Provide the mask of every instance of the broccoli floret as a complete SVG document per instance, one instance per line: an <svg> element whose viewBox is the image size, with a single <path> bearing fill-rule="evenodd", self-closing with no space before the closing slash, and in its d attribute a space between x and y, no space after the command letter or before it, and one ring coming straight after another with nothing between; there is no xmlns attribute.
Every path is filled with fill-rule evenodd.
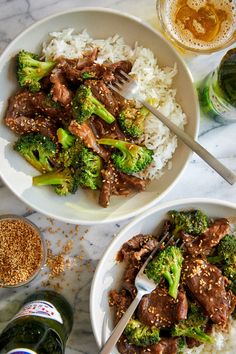
<svg viewBox="0 0 236 354"><path fill-rule="evenodd" d="M181 321L174 325L174 326L171 331L172 336L176 337L186 337L193 338L201 342L206 343L211 343L213 342L213 338L205 333L204 330L206 326L208 319L204 316L202 312L198 306L194 304L191 304L190 307L187 319Z"/></svg>
<svg viewBox="0 0 236 354"><path fill-rule="evenodd" d="M235 265L236 267L236 237L233 235L226 235L220 242L217 247L215 251L213 256L209 256L208 259L209 260L213 263L222 264Z"/></svg>
<svg viewBox="0 0 236 354"><path fill-rule="evenodd" d="M38 176L33 177L33 185L37 186L48 185L55 185L55 191L58 195L65 196L69 194L73 194L77 191L79 184L77 172L72 169L66 168L63 170L61 170L49 172Z"/></svg>
<svg viewBox="0 0 236 354"><path fill-rule="evenodd" d="M121 128L124 132L126 134L133 138L139 138L143 135L144 131L144 124L146 116L150 113L147 109L147 108L143 107L140 109L130 105L126 107L120 112L120 113L118 117L119 125L120 123Z"/></svg>
<svg viewBox="0 0 236 354"><path fill-rule="evenodd" d="M105 108L105 106L94 97L90 88L84 85L81 85L76 92L74 99L73 97L72 105L72 109L74 118L80 123L84 122L91 117L92 113L98 116L108 123L110 124L111 123L115 121L115 117Z"/></svg>
<svg viewBox="0 0 236 354"><path fill-rule="evenodd" d="M124 141L106 138L98 140L98 143L101 144L108 145L114 147L119 150L112 153L111 157L116 167L120 170L125 173L130 174L143 170L152 162L153 158L153 151L143 146L139 146L135 144Z"/></svg>
<svg viewBox="0 0 236 354"><path fill-rule="evenodd" d="M76 139L74 135L70 134L71 133L62 128L60 128L57 130L57 134L58 142L60 143L64 149L68 149L70 147L74 144L75 140Z"/></svg>
<svg viewBox="0 0 236 354"><path fill-rule="evenodd" d="M216 248L212 256L207 257L207 258L210 263L217 264L217 266L221 269L223 273L231 282L231 283L230 287L235 294L236 294L236 237L233 235L226 235L220 242Z"/></svg>
<svg viewBox="0 0 236 354"><path fill-rule="evenodd" d="M29 133L18 138L18 139L14 145L14 149L18 152L34 167L39 171L43 173L48 171L52 171L53 169L51 165L51 160L55 157L56 151L56 146L52 140L48 137L44 136L39 133Z"/></svg>
<svg viewBox="0 0 236 354"><path fill-rule="evenodd" d="M95 73L93 72L84 72L82 75L82 79L87 80L85 79L90 79L95 77Z"/></svg>
<svg viewBox="0 0 236 354"><path fill-rule="evenodd" d="M79 166L79 155L83 146L83 145L80 139L75 137L68 132L62 128L59 128L57 131L58 142L62 145L62 149L59 154L58 158L58 162L64 167L72 167L76 170Z"/></svg>
<svg viewBox="0 0 236 354"><path fill-rule="evenodd" d="M139 321L134 319L131 319L128 323L124 331L124 333L130 343L135 345L138 346L144 347L155 344L155 343L159 342L160 338L159 333L159 329L153 326L154 327L149 327L143 324Z"/></svg>
<svg viewBox="0 0 236 354"><path fill-rule="evenodd" d="M55 67L56 63L52 61L40 61L38 55L22 50L18 53L17 60L17 76L20 87L27 87L33 92L38 92L41 88L40 80L44 77L48 75L52 70Z"/></svg>
<svg viewBox="0 0 236 354"><path fill-rule="evenodd" d="M200 210L196 210L182 211L171 210L168 214L169 214L174 230L171 232L177 236L180 231L184 231L186 233L193 235L201 235L208 228L209 224L209 220L208 216L201 211Z"/></svg>
<svg viewBox="0 0 236 354"><path fill-rule="evenodd" d="M80 152L79 157L79 163L78 174L79 182L81 186L91 188L89 189L95 190L101 187L102 182L101 178L102 160L99 156L85 147L83 147Z"/></svg>
<svg viewBox="0 0 236 354"><path fill-rule="evenodd" d="M181 251L179 247L173 246L169 246L158 253L158 255L151 261L149 263L146 268L145 272L148 277L154 280L154 282L159 283L162 277L163 277L167 280L169 287L168 291L169 295L176 299L178 294L178 288L180 280L181 270L183 260L183 256Z"/></svg>
<svg viewBox="0 0 236 354"><path fill-rule="evenodd" d="M184 337L179 337L178 346L178 354L183 354L186 347L186 342Z"/></svg>

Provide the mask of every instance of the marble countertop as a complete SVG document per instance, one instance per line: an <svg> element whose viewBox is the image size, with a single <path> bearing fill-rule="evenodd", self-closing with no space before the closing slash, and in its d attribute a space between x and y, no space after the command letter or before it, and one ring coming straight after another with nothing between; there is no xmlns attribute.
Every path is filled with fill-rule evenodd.
<svg viewBox="0 0 236 354"><path fill-rule="evenodd" d="M75 322L72 334L69 339L66 354L95 354L98 350L92 332L89 314L89 294L91 282L95 268L104 251L113 238L128 221L113 225L109 224L91 227L70 225L49 218L30 209L19 200L15 196L0 180L0 214L13 213L26 216L37 224L43 232L54 255L64 251L63 255L70 265L62 274L50 279L50 286L62 292L74 305ZM75 7L86 6L96 6L107 7L124 11L141 18L156 27L155 0L79 0L0 0L0 53L13 38L32 23L48 15ZM181 198L198 197L216 198L236 203L236 186L230 186L198 157L194 153L187 168L175 187L162 201L168 201ZM222 162L236 172L236 124L223 126L205 117L201 117L199 142L216 156ZM196 81L202 77L216 66L224 52L205 56L185 57ZM19 302L29 290L25 288L17 291L1 290L1 299L6 300L0 302L0 328L11 318L15 307L13 305ZM48 274L43 274L44 285L47 286ZM43 283L35 282L31 286L36 287Z"/></svg>

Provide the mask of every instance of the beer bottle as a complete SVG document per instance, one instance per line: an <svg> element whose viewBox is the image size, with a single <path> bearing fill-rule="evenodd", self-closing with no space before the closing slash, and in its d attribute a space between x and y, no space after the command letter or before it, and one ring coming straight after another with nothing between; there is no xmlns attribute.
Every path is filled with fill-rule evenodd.
<svg viewBox="0 0 236 354"><path fill-rule="evenodd" d="M201 109L203 113L204 113L218 122L224 124L234 122L236 121L236 48L235 48L228 51L222 59L218 67L201 81L198 88L199 100Z"/></svg>
<svg viewBox="0 0 236 354"><path fill-rule="evenodd" d="M63 296L53 291L44 290L38 291L28 297L27 297L20 310L9 323L0 335L0 354L63 354L65 351L65 347L66 341L71 331L73 323L73 315L71 306Z"/></svg>

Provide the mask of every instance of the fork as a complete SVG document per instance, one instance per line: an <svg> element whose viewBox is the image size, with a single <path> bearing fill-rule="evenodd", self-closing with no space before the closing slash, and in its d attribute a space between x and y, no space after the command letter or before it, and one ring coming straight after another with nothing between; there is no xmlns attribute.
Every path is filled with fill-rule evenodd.
<svg viewBox="0 0 236 354"><path fill-rule="evenodd" d="M135 278L135 286L137 290L136 296L125 313L120 320L112 332L111 336L108 339L102 348L99 352L99 354L110 354L113 348L119 339L123 332L126 326L137 307L139 303L143 296L152 292L156 288L158 284L157 284L152 280L148 278L144 272L147 265L153 258L157 252L162 246L169 235L168 233L165 233L145 262L142 266ZM174 240L175 236L173 234L165 245L165 247L169 245ZM178 240L174 243L177 244Z"/></svg>
<svg viewBox="0 0 236 354"><path fill-rule="evenodd" d="M193 151L199 156L220 175L230 184L233 185L236 181L236 176L233 171L230 170L217 159L201 145L197 142L188 134L182 130L159 111L147 102L142 99L138 96L138 85L136 81L124 72L125 71L120 70L116 75L117 80L113 83L108 85L111 89L120 95L127 99L136 99L144 106L164 124Z"/></svg>

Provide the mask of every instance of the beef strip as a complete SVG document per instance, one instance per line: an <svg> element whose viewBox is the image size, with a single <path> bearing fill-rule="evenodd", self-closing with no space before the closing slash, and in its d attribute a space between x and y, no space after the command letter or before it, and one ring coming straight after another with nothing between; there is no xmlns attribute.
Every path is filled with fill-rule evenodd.
<svg viewBox="0 0 236 354"><path fill-rule="evenodd" d="M132 67L132 63L130 61L126 60L122 60L111 64L109 64L107 66L110 70L116 74L120 72L121 70L128 74L131 71Z"/></svg>
<svg viewBox="0 0 236 354"><path fill-rule="evenodd" d="M34 116L32 115L37 114L41 113L41 111L40 107L39 109L40 103L45 96L42 92L34 93L29 92L31 91L25 90L21 90L17 92L15 93L17 94L12 95L9 100L8 110L7 114L13 116L13 117L22 115L27 116Z"/></svg>
<svg viewBox="0 0 236 354"><path fill-rule="evenodd" d="M106 83L110 83L114 82L117 78L116 76L121 70L128 74L131 70L132 68L132 64L130 61L126 60L122 60L115 63L110 64L106 64L106 63L101 65L100 74L101 72L100 77L98 75L97 78L101 79Z"/></svg>
<svg viewBox="0 0 236 354"><path fill-rule="evenodd" d="M119 181L123 182L124 185L127 185L133 188L134 190L139 192L144 191L148 182L147 180L144 180L137 177L136 176L128 175L119 171L117 172ZM118 192L119 192L119 188L118 187ZM117 193L120 194L122 194L121 193Z"/></svg>
<svg viewBox="0 0 236 354"><path fill-rule="evenodd" d="M111 291L109 294L109 305L110 307L114 307L115 311L115 324L117 324L130 305L132 300L130 296L126 291L127 290L123 289L119 292L118 292L115 290Z"/></svg>
<svg viewBox="0 0 236 354"><path fill-rule="evenodd" d="M202 345L202 342L201 342L196 339L188 337L185 338L188 349L189 348L200 347L198 346Z"/></svg>
<svg viewBox="0 0 236 354"><path fill-rule="evenodd" d="M225 287L227 282L221 271L215 266L209 263L205 259L199 258L193 258L190 256L186 256L183 265L183 281L186 285L195 299L202 307L213 323L215 323L223 327L227 324L228 318L234 309L236 301L235 297L231 291L227 291Z"/></svg>
<svg viewBox="0 0 236 354"><path fill-rule="evenodd" d="M141 262L137 263L138 264L129 263L126 268L123 275L122 284L123 288L127 290L130 294L132 297L133 300L137 293L137 290L135 286L135 279L137 274L142 266Z"/></svg>
<svg viewBox="0 0 236 354"><path fill-rule="evenodd" d="M145 324L149 326L154 325L159 328L168 327L179 321L187 318L188 304L186 294L184 290L181 287L178 292L178 296L176 300L171 297L168 293L168 288L163 280L153 292L149 294L144 296L140 302L137 313L138 319Z"/></svg>
<svg viewBox="0 0 236 354"><path fill-rule="evenodd" d="M116 80L116 75L121 69L127 73L131 72L132 65L130 61L125 60L110 64L111 63L99 64L94 62L97 58L98 53L98 49L96 48L89 54L88 54L82 58L69 59L67 58L61 57L57 59L58 63L58 67L62 70L67 79L74 83L86 79L86 75L94 79L102 79L104 82L109 83Z"/></svg>
<svg viewBox="0 0 236 354"><path fill-rule="evenodd" d="M120 353L137 354L147 354L151 353L156 354L176 354L178 347L178 338L162 338L158 343L144 348L133 345L128 342L126 337L123 334L117 344L117 347ZM114 290L109 293L109 306L114 307L115 313L115 324L117 324L130 305L132 300L130 294L123 288L120 292Z"/></svg>
<svg viewBox="0 0 236 354"><path fill-rule="evenodd" d="M186 234L182 232L181 235L184 242L185 248L187 252L192 255L207 255L211 253L212 248L216 246L220 241L223 237L229 233L230 229L229 221L224 218L215 220L213 224L201 235L197 237L198 236L193 236Z"/></svg>
<svg viewBox="0 0 236 354"><path fill-rule="evenodd" d="M58 65L57 66L63 73L67 79L75 83L79 81L83 78L83 74L86 72L91 72L96 74L96 70L95 69L99 70L100 65L98 64L94 64L95 59L96 60L98 53L98 48L95 48L92 52L85 55L81 58L73 58L73 59L61 57L57 58ZM99 72L99 77L100 75L100 70Z"/></svg>
<svg viewBox="0 0 236 354"><path fill-rule="evenodd" d="M163 338L157 343L153 345L144 348L133 345L128 342L125 336L122 336L118 342L117 345L118 351L122 354L177 354L178 350L178 342L179 342L178 338Z"/></svg>
<svg viewBox="0 0 236 354"><path fill-rule="evenodd" d="M38 132L42 134L43 135L51 137L49 138L54 138L56 133L57 128L55 124L50 118L46 117L39 116L35 119L30 118L28 117L21 116L14 118L10 117L6 117L5 119L5 123L12 131L18 135L21 135L29 133Z"/></svg>
<svg viewBox="0 0 236 354"><path fill-rule="evenodd" d="M101 138L110 138L114 139L125 140L126 138L125 134L123 133L119 127L119 126L116 121L111 124L106 123L105 121L96 116L92 116L90 120L90 124L96 137L100 139Z"/></svg>
<svg viewBox="0 0 236 354"><path fill-rule="evenodd" d="M62 107L58 106L54 106L55 103L51 100L51 97L44 92L40 91L35 93L31 93L30 91L25 90L19 91L14 95L10 98L7 112L7 116L16 117L22 116L26 116L32 118L36 117L39 115L43 115L48 116L56 120L60 120L64 119L64 116L68 114Z"/></svg>
<svg viewBox="0 0 236 354"><path fill-rule="evenodd" d="M92 130L88 124L86 123L80 124L78 123L74 120L72 120L68 126L68 130L74 135L79 137L84 143L88 148L90 148L100 156L106 161L108 161L110 157L110 152L103 147L103 146L98 144Z"/></svg>
<svg viewBox="0 0 236 354"><path fill-rule="evenodd" d="M136 296L135 278L143 263L153 250L156 246L158 241L154 236L150 235L144 235L140 234L135 236L130 240L125 243L122 247L117 256L117 260L121 262L121 261L125 261L127 264L122 281L122 285L131 295L133 299Z"/></svg>
<svg viewBox="0 0 236 354"><path fill-rule="evenodd" d="M61 111L48 105L47 95L42 92L32 93L26 90L18 92L10 98L5 118L5 124L14 132L19 135L20 135L32 132L39 132L43 134L43 135L52 136L55 134L58 117L59 116L64 114ZM50 119L50 114L54 119Z"/></svg>
<svg viewBox="0 0 236 354"><path fill-rule="evenodd" d="M72 92L67 86L66 79L62 71L62 70L57 67L55 68L54 68L50 76L50 80L52 84L51 93L55 102L59 102L60 103L64 106L69 106L71 103L73 97L73 93Z"/></svg>
<svg viewBox="0 0 236 354"><path fill-rule="evenodd" d="M108 207L110 202L110 198L113 193L115 181L117 177L117 174L115 169L113 165L109 162L106 168L101 170L102 180L102 185L99 196L99 205L101 205L103 207Z"/></svg>
<svg viewBox="0 0 236 354"><path fill-rule="evenodd" d="M113 93L104 82L103 80L87 80L86 79L85 84L90 87L93 94L106 108L112 115L116 117L120 111L120 107L121 103L119 99Z"/></svg>
<svg viewBox="0 0 236 354"><path fill-rule="evenodd" d="M140 261L141 259L141 253L143 257L145 251L145 255L149 255L154 249L157 245L157 239L152 235L148 235L138 234L123 244L121 249L120 250L117 255L117 261L122 262L122 261L131 262L134 264Z"/></svg>
<svg viewBox="0 0 236 354"><path fill-rule="evenodd" d="M122 195L126 196L136 191L143 191L145 188L147 182L134 176L126 175L116 170L112 163L110 161L105 169L101 170L102 178L102 186L100 191L99 200L99 204L103 207L107 207L109 204L111 195Z"/></svg>

